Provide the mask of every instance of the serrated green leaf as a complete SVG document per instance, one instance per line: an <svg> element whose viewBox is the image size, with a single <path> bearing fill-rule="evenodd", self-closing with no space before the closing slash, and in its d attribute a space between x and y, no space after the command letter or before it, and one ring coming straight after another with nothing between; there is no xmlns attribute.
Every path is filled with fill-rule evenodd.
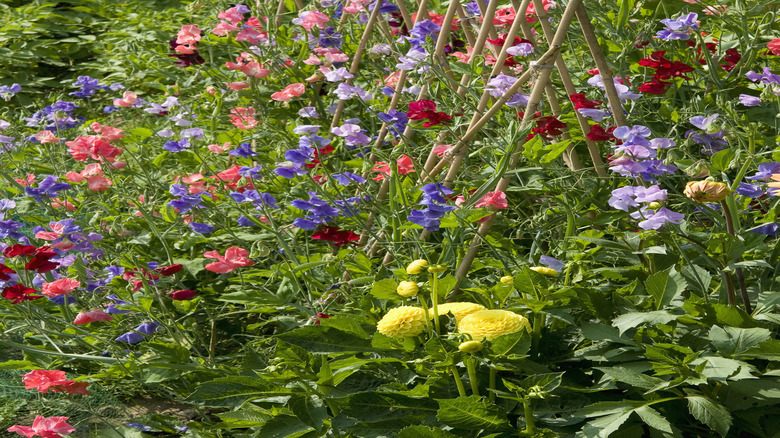
<svg viewBox="0 0 780 438"><path fill-rule="evenodd" d="M628 368L619 366L615 366L613 367L596 367L596 369L604 373L606 378L624 383L644 390L648 390L662 383L662 379L637 372Z"/></svg>
<svg viewBox="0 0 780 438"><path fill-rule="evenodd" d="M379 299L400 300L403 298L397 293L398 284L395 280L387 278L389 279L383 279L376 282L372 285L371 291L371 295Z"/></svg>
<svg viewBox="0 0 780 438"><path fill-rule="evenodd" d="M709 333L708 337L712 343L719 351L725 355L730 356L743 352L769 339L772 336L770 330L763 328L749 328L727 327L713 326Z"/></svg>
<svg viewBox="0 0 780 438"><path fill-rule="evenodd" d="M366 339L351 333L345 332L332 327L322 326L304 326L289 332L277 335L277 338L291 344L299 346L311 353L318 354L327 354L349 352L370 352L379 351L377 348L373 347L370 339Z"/></svg>
<svg viewBox="0 0 780 438"><path fill-rule="evenodd" d="M679 317L665 310L656 310L658 311L646 312L634 312L624 314L614 319L612 323L613 326L619 328L619 334L622 335L627 330L643 324L666 324L678 318Z"/></svg>
<svg viewBox="0 0 780 438"><path fill-rule="evenodd" d="M323 401L313 396L295 395L288 400L287 405L296 417L305 424L317 430L321 430L323 424L328 417L327 409Z"/></svg>
<svg viewBox="0 0 780 438"><path fill-rule="evenodd" d="M489 402L481 400L481 397L475 395L467 397L460 397L453 399L448 399L438 400L440 408L437 414L438 420L451 427L475 430L482 429L492 431L502 431L511 430L512 428L506 417L506 413L501 410L495 405Z"/></svg>
<svg viewBox="0 0 780 438"><path fill-rule="evenodd" d="M724 407L703 396L689 396L687 398L689 411L693 417L717 432L722 436L726 435L732 423L731 413Z"/></svg>
<svg viewBox="0 0 780 438"><path fill-rule="evenodd" d="M669 305L674 300L680 297L687 285L683 276L672 267L665 270L658 272L648 277L645 283L645 288L655 299L656 309L659 310Z"/></svg>
<svg viewBox="0 0 780 438"><path fill-rule="evenodd" d="M455 435L447 431L441 429L424 426L408 426L400 431L397 436L400 438L455 438Z"/></svg>
<svg viewBox="0 0 780 438"><path fill-rule="evenodd" d="M204 401L211 405L228 406L235 406L249 400L267 397L286 395L292 394L292 390L277 385L269 381L257 378L244 377L226 377L220 378L201 384L188 398L188 400L195 401Z"/></svg>
<svg viewBox="0 0 780 438"><path fill-rule="evenodd" d="M647 425L663 432L669 433L673 433L672 424L657 411L648 406L643 406L635 411Z"/></svg>

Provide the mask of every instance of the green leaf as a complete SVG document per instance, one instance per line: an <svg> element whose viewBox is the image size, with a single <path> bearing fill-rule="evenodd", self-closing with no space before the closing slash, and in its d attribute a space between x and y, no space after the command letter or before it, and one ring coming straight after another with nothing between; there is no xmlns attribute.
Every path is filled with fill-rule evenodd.
<svg viewBox="0 0 780 438"><path fill-rule="evenodd" d="M209 405L226 406L236 406L253 399L286 395L293 393L292 390L279 386L264 379L244 377L225 377L216 379L199 385L197 389L188 397L188 400L208 402Z"/></svg>
<svg viewBox="0 0 780 438"><path fill-rule="evenodd" d="M380 392L364 392L351 395L343 399L338 399L337 402L347 416L357 419L362 423L375 423L391 421L411 422L404 425L420 424L425 417L432 416L436 411L436 403L428 397L421 398L411 397L396 393Z"/></svg>
<svg viewBox="0 0 780 438"><path fill-rule="evenodd" d="M397 293L398 283L392 279L383 279L374 283L371 289L371 295L379 299L399 300L403 298Z"/></svg>
<svg viewBox="0 0 780 438"><path fill-rule="evenodd" d="M626 24L630 13L634 8L635 4L635 0L618 0L619 9L618 13L615 17L614 23L616 28L623 28Z"/></svg>
<svg viewBox="0 0 780 438"><path fill-rule="evenodd" d="M451 433L441 429L424 426L409 426L398 432L398 438L456 438L456 436Z"/></svg>
<svg viewBox="0 0 780 438"><path fill-rule="evenodd" d="M723 172L727 170L730 166L732 161L735 157L735 152L731 149L725 149L714 154L711 158L712 172Z"/></svg>
<svg viewBox="0 0 780 438"><path fill-rule="evenodd" d="M619 334L622 335L627 330L638 326L642 324L666 324L678 318L679 317L665 310L656 310L658 311L646 312L635 312L623 314L613 320L612 325L619 329Z"/></svg>
<svg viewBox="0 0 780 438"><path fill-rule="evenodd" d="M265 306L279 306L285 304L283 300L270 293L257 290L245 289L241 291L223 294L217 299L220 301L250 305Z"/></svg>
<svg viewBox="0 0 780 438"><path fill-rule="evenodd" d="M724 407L703 396L691 396L687 398L689 411L693 417L717 432L722 436L726 435L732 423L732 419L728 410Z"/></svg>
<svg viewBox="0 0 780 438"><path fill-rule="evenodd" d="M522 330L515 333L500 336L491 341L490 345L493 353L499 357L511 355L522 356L526 356L531 346L531 335L526 330Z"/></svg>
<svg viewBox="0 0 780 438"><path fill-rule="evenodd" d="M289 332L277 335L277 338L289 343L303 348L311 353L318 354L327 354L347 352L373 352L378 350L371 345L371 340L331 327L323 326L304 326Z"/></svg>
<svg viewBox="0 0 780 438"><path fill-rule="evenodd" d="M675 299L681 296L687 285L687 283L682 275L674 269L673 266L665 270L649 276L645 283L645 288L655 299L657 310L667 306Z"/></svg>
<svg viewBox="0 0 780 438"><path fill-rule="evenodd" d="M709 338L713 345L723 354L729 356L744 352L749 349L769 339L772 336L770 330L762 328L749 328L727 327L713 326L709 333Z"/></svg>
<svg viewBox="0 0 780 438"><path fill-rule="evenodd" d="M264 425L272 416L261 411L246 409L241 410L223 413L217 415L226 425L232 428L255 427Z"/></svg>
<svg viewBox="0 0 780 438"><path fill-rule="evenodd" d="M613 367L596 367L596 369L604 373L606 378L624 383L644 390L648 390L662 383L662 379L637 372L628 368L620 366L615 366Z"/></svg>
<svg viewBox="0 0 780 438"><path fill-rule="evenodd" d="M770 360L780 360L780 340L773 339L769 339L756 346L751 348L739 355L741 356Z"/></svg>
<svg viewBox="0 0 780 438"><path fill-rule="evenodd" d="M504 431L513 430L506 417L506 413L501 411L498 407L491 403L485 401L481 401L481 397L473 395L469 397L460 397L453 399L444 399L438 400L440 408L437 414L438 420L450 427L474 430L483 429L491 431Z"/></svg>
<svg viewBox="0 0 780 438"><path fill-rule="evenodd" d="M672 424L657 411L648 406L643 406L635 411L646 424L651 427L660 431L672 434L673 432Z"/></svg>
<svg viewBox="0 0 780 438"><path fill-rule="evenodd" d="M296 438L306 434L314 429L299 420L298 418L290 415L279 415L266 422L262 427L258 436L261 436L265 438Z"/></svg>
<svg viewBox="0 0 780 438"><path fill-rule="evenodd" d="M295 395L288 400L287 406L300 421L309 426L320 431L324 422L328 417L327 409L324 403L319 399L313 396Z"/></svg>

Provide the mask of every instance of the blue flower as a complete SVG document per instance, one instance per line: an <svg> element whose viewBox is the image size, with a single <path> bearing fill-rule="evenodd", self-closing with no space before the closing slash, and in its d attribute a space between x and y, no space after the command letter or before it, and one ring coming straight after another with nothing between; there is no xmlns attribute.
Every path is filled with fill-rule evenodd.
<svg viewBox="0 0 780 438"><path fill-rule="evenodd" d="M191 229L195 232L202 234L208 234L214 231L215 227L212 225L204 223L191 222L189 225Z"/></svg>
<svg viewBox="0 0 780 438"><path fill-rule="evenodd" d="M238 146L238 148L229 152L230 155L239 156L246 158L259 155L258 153L253 151L250 143L243 143Z"/></svg>
<svg viewBox="0 0 780 438"><path fill-rule="evenodd" d="M184 138L178 142L174 141L169 141L165 142L163 148L167 151L175 153L183 151L190 147L190 143L188 139Z"/></svg>
<svg viewBox="0 0 780 438"><path fill-rule="evenodd" d="M367 181L361 176L353 173L347 172L342 172L344 173L336 174L331 175L337 180L338 185L345 186L349 185L353 181L359 184L365 183Z"/></svg>
<svg viewBox="0 0 780 438"><path fill-rule="evenodd" d="M52 197L57 196L60 191L66 190L72 187L66 183L57 183L55 176L47 175L39 184L37 188L29 187L25 187L24 190L26 195L34 198L36 203L41 203L44 197Z"/></svg>
<svg viewBox="0 0 780 438"><path fill-rule="evenodd" d="M154 322L144 322L138 326L135 330L142 333L149 335L154 333L160 330L161 324Z"/></svg>
<svg viewBox="0 0 780 438"><path fill-rule="evenodd" d="M115 341L128 343L131 344L136 344L144 340L144 336L136 332L131 331L123 334L116 338L115 337Z"/></svg>

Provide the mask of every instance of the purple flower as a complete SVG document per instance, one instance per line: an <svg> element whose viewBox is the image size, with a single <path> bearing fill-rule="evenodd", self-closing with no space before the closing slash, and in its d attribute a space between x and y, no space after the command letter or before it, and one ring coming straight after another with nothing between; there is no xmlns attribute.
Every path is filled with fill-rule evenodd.
<svg viewBox="0 0 780 438"><path fill-rule="evenodd" d="M313 107L305 107L298 111L298 115L301 117L308 118L316 118L318 117L318 113L317 113L315 108Z"/></svg>
<svg viewBox="0 0 780 438"><path fill-rule="evenodd" d="M432 232L438 231L440 227L440 219L437 217L432 217L425 213L429 210L417 210L413 209L407 217L407 219L411 222L421 226L427 231Z"/></svg>
<svg viewBox="0 0 780 438"><path fill-rule="evenodd" d="M780 163L776 162L768 162L766 163L762 163L758 165L758 172L754 175L746 178L746 179L753 180L770 181L772 174L780 173Z"/></svg>
<svg viewBox="0 0 780 438"><path fill-rule="evenodd" d="M230 155L239 156L246 158L259 155L258 153L253 151L250 143L243 143L238 146L238 148L229 152Z"/></svg>
<svg viewBox="0 0 780 438"><path fill-rule="evenodd" d="M446 203L448 199L446 199L440 195L449 195L454 194L454 191L438 183L430 183L421 187L419 190L423 192L425 197L440 203Z"/></svg>
<svg viewBox="0 0 780 438"><path fill-rule="evenodd" d="M667 223L678 224L685 217L684 214L674 212L664 207L660 207L656 212L648 208L641 210L641 215L639 211L631 214L633 218L637 219L644 217L645 219L638 224L641 229L648 230L656 230Z"/></svg>
<svg viewBox="0 0 780 438"><path fill-rule="evenodd" d="M181 131L181 136L187 138L201 139L205 134L201 128L190 128Z"/></svg>
<svg viewBox="0 0 780 438"><path fill-rule="evenodd" d="M413 47L418 47L422 45L429 36L432 36L441 30L441 26L428 19L417 22L411 31L410 35L407 39Z"/></svg>
<svg viewBox="0 0 780 438"><path fill-rule="evenodd" d="M577 110L583 117L589 118L596 122L600 122L609 115L609 113L601 110L589 108L581 108Z"/></svg>
<svg viewBox="0 0 780 438"><path fill-rule="evenodd" d="M754 82L761 80L765 84L775 83L776 84L780 84L780 75L772 74L769 67L764 67L762 75L751 70L746 75L747 78Z"/></svg>
<svg viewBox="0 0 780 438"><path fill-rule="evenodd" d="M359 184L365 183L366 181L362 176L352 173L348 172L344 172L339 174L332 174L333 178L335 178L338 184L338 185L345 186L349 185L353 181Z"/></svg>
<svg viewBox="0 0 780 438"><path fill-rule="evenodd" d="M659 201L663 201L667 199L667 190L663 189L664 190L660 189L658 185L653 185L647 188L641 187L637 187L636 194L636 201L642 203L647 203Z"/></svg>
<svg viewBox="0 0 780 438"><path fill-rule="evenodd" d="M699 16L695 13L691 13L676 19L664 19L659 21L667 27L664 30L657 32L656 37L665 41L678 40L687 40L690 38L691 30L698 30L697 17Z"/></svg>
<svg viewBox="0 0 780 438"><path fill-rule="evenodd" d="M141 333L149 335L154 333L160 330L161 324L154 322L144 322L138 326L135 330Z"/></svg>
<svg viewBox="0 0 780 438"><path fill-rule="evenodd" d="M15 83L10 86L0 86L0 97L6 101L10 101L11 97L12 97L23 89L19 84Z"/></svg>
<svg viewBox="0 0 780 438"><path fill-rule="evenodd" d="M115 341L128 343L131 344L136 344L144 340L144 336L140 334L132 331L119 336L119 337L115 338Z"/></svg>
<svg viewBox="0 0 780 438"><path fill-rule="evenodd" d="M0 211L2 211L12 209L16 207L16 202L10 199L0 199Z"/></svg>
<svg viewBox="0 0 780 438"><path fill-rule="evenodd" d="M355 77L344 67L339 68L331 71L325 74L325 77L328 82L338 82L353 78Z"/></svg>
<svg viewBox="0 0 780 438"><path fill-rule="evenodd" d="M29 187L25 187L24 191L27 196L33 197L36 203L42 202L42 197L52 197L57 196L60 191L66 190L72 187L66 183L56 183L56 178L48 174L39 184L37 188Z"/></svg>
<svg viewBox="0 0 780 438"><path fill-rule="evenodd" d="M407 71L414 70L421 61L425 59L428 55L427 51L421 47L413 47L405 56L401 56L397 59L399 59L400 63L396 64L396 68L400 70L405 70Z"/></svg>
<svg viewBox="0 0 780 438"><path fill-rule="evenodd" d="M192 230L197 233L202 234L208 234L214 231L214 226L209 224L203 223L191 222L189 225Z"/></svg>
<svg viewBox="0 0 780 438"><path fill-rule="evenodd" d="M776 223L769 223L750 230L749 231L759 234L762 234L772 236L777 236L779 227Z"/></svg>
<svg viewBox="0 0 780 438"><path fill-rule="evenodd" d="M357 97L364 101L372 100L373 96L362 88L358 86L352 86L343 82L338 85L334 93L340 100L347 100L353 97Z"/></svg>
<svg viewBox="0 0 780 438"><path fill-rule="evenodd" d="M740 94L739 97L740 103L744 106L751 107L760 105L761 101L761 99L757 97L745 94Z"/></svg>
<svg viewBox="0 0 780 438"><path fill-rule="evenodd" d="M530 54L534 51L534 46L531 44L523 42L515 46L508 48L507 51L508 55L524 57Z"/></svg>
<svg viewBox="0 0 780 438"><path fill-rule="evenodd" d="M611 196L607 203L612 207L619 210L628 211L632 207L638 207L640 204L635 201L636 191L639 187L627 186L612 190Z"/></svg>
<svg viewBox="0 0 780 438"><path fill-rule="evenodd" d="M294 128L293 127L293 132L298 135L307 134L316 134L321 126L322 125L299 125Z"/></svg>
<svg viewBox="0 0 780 438"><path fill-rule="evenodd" d="M720 115L716 113L707 117L701 116L695 116L690 118L689 121L691 124L698 128L706 131L710 131L711 126L718 117Z"/></svg>
<svg viewBox="0 0 780 438"><path fill-rule="evenodd" d="M370 144L371 138L364 134L362 129L356 124L345 123L341 126L332 128L330 132L340 137L345 138L345 145L354 147L357 146L364 146Z"/></svg>
<svg viewBox="0 0 780 438"><path fill-rule="evenodd" d="M262 170L262 165L257 165L253 167L243 166L238 170L239 175L243 176L250 179L259 179L263 176L260 171Z"/></svg>
<svg viewBox="0 0 780 438"><path fill-rule="evenodd" d="M542 255L540 257L539 262L544 265L555 270L556 272L560 273L565 265L565 263L553 257Z"/></svg>
<svg viewBox="0 0 780 438"><path fill-rule="evenodd" d="M307 173L307 170L303 168L303 164L294 163L290 161L286 161L284 162L277 162L276 165L277 167L273 170L276 174L285 178L290 179L294 178L297 176L303 175Z"/></svg>
<svg viewBox="0 0 780 438"><path fill-rule="evenodd" d="M645 139L651 135L650 129L641 125L634 125L633 127L623 126L616 128L613 133L614 136L626 143L634 145L642 145L650 148L650 142Z"/></svg>
<svg viewBox="0 0 780 438"><path fill-rule="evenodd" d="M163 149L170 152L175 153L183 151L190 147L190 143L188 139L184 138L177 142L175 141L168 141L164 143Z"/></svg>
<svg viewBox="0 0 780 438"><path fill-rule="evenodd" d="M133 428L139 430L143 432L148 432L154 430L151 426L148 426L140 423L134 422L130 422L132 423L126 423L125 426L131 428Z"/></svg>
<svg viewBox="0 0 780 438"><path fill-rule="evenodd" d="M387 113L378 113L378 117L384 122L388 124L389 129L393 134L397 136L401 136L405 129L407 125L409 120L405 113L395 110L390 109Z"/></svg>
<svg viewBox="0 0 780 438"><path fill-rule="evenodd" d="M664 149L676 146L676 143L672 140L668 138L655 138L650 141L650 147L653 149Z"/></svg>
<svg viewBox="0 0 780 438"><path fill-rule="evenodd" d="M764 195L764 190L760 186L753 184L742 182L739 186L735 191L738 194L750 198L758 198Z"/></svg>
<svg viewBox="0 0 780 438"><path fill-rule="evenodd" d="M300 146L299 149L295 149L289 150L285 152L285 159L293 163L300 165L304 165L313 158L314 149L310 147L306 146Z"/></svg>
<svg viewBox="0 0 780 438"><path fill-rule="evenodd" d="M337 32L334 27L327 27L320 31L320 37L317 43L322 47L340 47L343 42L342 34Z"/></svg>

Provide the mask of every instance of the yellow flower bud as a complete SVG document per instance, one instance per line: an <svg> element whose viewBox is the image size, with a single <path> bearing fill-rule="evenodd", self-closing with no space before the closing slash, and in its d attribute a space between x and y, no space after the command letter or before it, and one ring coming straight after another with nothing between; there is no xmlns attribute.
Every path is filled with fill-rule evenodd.
<svg viewBox="0 0 780 438"><path fill-rule="evenodd" d="M648 204L648 208L653 210L657 210L661 208L662 206L660 202L651 202Z"/></svg>
<svg viewBox="0 0 780 438"><path fill-rule="evenodd" d="M524 329L530 330L530 323L526 318L513 312L502 310L493 309L489 310L483 310L469 314L462 319L458 325L458 332L471 335L473 339L478 340L486 339L491 340L496 338L502 335L514 333Z"/></svg>
<svg viewBox="0 0 780 438"><path fill-rule="evenodd" d="M434 265L436 266L431 266L428 268L428 272L431 273L436 274L440 273L445 272L447 268L445 266L439 265Z"/></svg>
<svg viewBox="0 0 780 438"><path fill-rule="evenodd" d="M427 261L423 259L418 259L409 264L406 269L407 274L411 275L418 274L422 273L423 269L428 265Z"/></svg>
<svg viewBox="0 0 780 438"><path fill-rule="evenodd" d="M553 277L558 275L558 272L552 268L540 266L536 266L534 267L530 267L529 269L542 275L548 276L552 276Z"/></svg>
<svg viewBox="0 0 780 438"><path fill-rule="evenodd" d="M469 341L461 343L458 348L461 352L468 353L475 353L481 351L483 348L483 344L481 341L477 341L471 340L473 341Z"/></svg>
<svg viewBox="0 0 780 438"><path fill-rule="evenodd" d="M503 276L502 278L501 276L500 283L507 286L508 286L513 284L514 278L511 276Z"/></svg>
<svg viewBox="0 0 780 438"><path fill-rule="evenodd" d="M402 306L392 309L377 323L377 330L384 335L389 337L396 338L414 337L422 333L425 328L425 315L422 308L410 306Z"/></svg>
<svg viewBox="0 0 780 438"><path fill-rule="evenodd" d="M702 181L691 181L687 183L684 192L686 196L695 201L700 203L711 202L717 202L726 198L731 192L729 188L725 183L704 180Z"/></svg>
<svg viewBox="0 0 780 438"><path fill-rule="evenodd" d="M401 296L405 298L413 297L418 294L419 288L417 283L409 281L403 281L399 283L397 289L397 293Z"/></svg>
<svg viewBox="0 0 780 438"><path fill-rule="evenodd" d="M481 310L485 310L484 306L475 303L467 302L453 302L451 303L446 303L437 305L438 315L445 315L451 312L455 319L458 324L464 316ZM429 316L433 319L433 312L429 310Z"/></svg>

